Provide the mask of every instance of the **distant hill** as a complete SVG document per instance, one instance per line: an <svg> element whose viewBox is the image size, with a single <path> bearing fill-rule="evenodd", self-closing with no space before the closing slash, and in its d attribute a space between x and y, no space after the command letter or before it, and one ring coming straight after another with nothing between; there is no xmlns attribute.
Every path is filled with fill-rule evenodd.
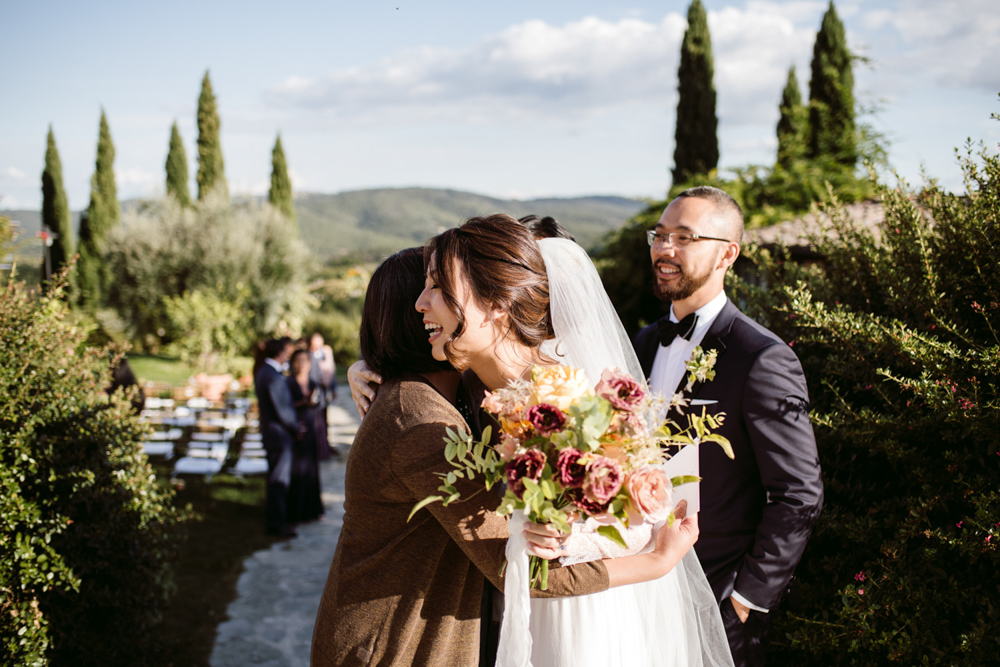
<svg viewBox="0 0 1000 667"><path fill-rule="evenodd" d="M386 188L343 192L338 194L303 194L296 197L295 204L303 241L321 260L349 257L363 259L379 258L403 248L422 244L430 237L473 216L500 212L519 217L530 214L549 215L561 221L584 247L592 247L609 231L616 229L645 206L644 202L615 196L595 196L571 198L547 198L528 200L505 200L454 190L423 188ZM40 211L9 210L1 212L21 224L24 238L33 237L40 229ZM32 242L30 251L40 255L40 244ZM73 227L79 227L79 211L73 214ZM124 210L133 202L123 202Z"/></svg>
<svg viewBox="0 0 1000 667"><path fill-rule="evenodd" d="M583 246L590 247L609 231L617 228L646 205L641 201L611 196L522 200L504 200L461 191L424 188L401 188L350 191L333 195L321 194L305 194L297 197L295 203L302 237L320 257L351 256L378 257L409 246L418 245L445 229L456 226L469 217L500 212L519 217L530 214L553 216L567 227Z"/></svg>

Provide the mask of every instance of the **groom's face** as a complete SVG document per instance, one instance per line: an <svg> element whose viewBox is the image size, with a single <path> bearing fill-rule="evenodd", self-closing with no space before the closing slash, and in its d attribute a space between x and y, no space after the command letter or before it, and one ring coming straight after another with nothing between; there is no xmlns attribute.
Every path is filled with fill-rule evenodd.
<svg viewBox="0 0 1000 667"><path fill-rule="evenodd" d="M654 273L654 288L658 298L668 302L681 301L689 298L705 287L715 275L724 244L716 241L696 240L685 246L677 242L654 245L650 250ZM717 213L715 204L707 200L693 197L677 198L667 207L655 228L656 232L663 236L673 232L697 234L703 236L721 236L713 217Z"/></svg>

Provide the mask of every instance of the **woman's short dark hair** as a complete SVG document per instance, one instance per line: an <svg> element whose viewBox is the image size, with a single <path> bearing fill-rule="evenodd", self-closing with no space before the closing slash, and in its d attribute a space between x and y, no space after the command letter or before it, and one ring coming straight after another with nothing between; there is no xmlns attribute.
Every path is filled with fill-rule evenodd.
<svg viewBox="0 0 1000 667"><path fill-rule="evenodd" d="M500 335L511 335L520 343L531 348L537 348L553 335L548 307L549 301L548 285L544 262L536 241L527 227L508 215L496 214L485 217L471 218L458 228L450 229L429 240L424 249L424 260L448 307L458 320L458 325L443 350L456 368L464 365L451 345L465 331L465 313L456 296L456 269L460 269L468 279L472 296L482 307L502 309L507 315L507 330Z"/></svg>
<svg viewBox="0 0 1000 667"><path fill-rule="evenodd" d="M423 253L421 248L409 248L386 258L375 270L367 287L360 328L360 353L366 364L387 379L398 377L408 372L423 373L454 369L447 362L434 360L420 313L415 310L415 304L423 288L424 278Z"/></svg>

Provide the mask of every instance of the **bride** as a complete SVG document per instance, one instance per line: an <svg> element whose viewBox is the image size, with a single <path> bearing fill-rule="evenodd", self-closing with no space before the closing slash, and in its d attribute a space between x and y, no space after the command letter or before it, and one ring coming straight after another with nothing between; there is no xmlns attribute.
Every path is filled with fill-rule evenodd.
<svg viewBox="0 0 1000 667"><path fill-rule="evenodd" d="M529 233L512 217L495 215L471 220L430 240L425 249L427 280L415 307L422 313L434 357L469 371L463 379L470 391L472 405L479 405L483 390L496 390L516 379L529 377L532 366L559 363L582 369L595 385L604 369L618 367L641 381L643 374L623 328L585 251L566 239L545 239L536 244L516 242ZM633 665L672 667L733 665L717 604L693 550L663 576L646 582L633 571L627 581L640 581L591 595L557 599L529 599L526 577L527 545L521 531L523 516L512 519L505 593L506 600L497 663L503 667L563 667ZM604 537L575 531L569 540L534 538L541 547L559 545L564 565L649 552L655 540L655 526L635 526L626 531L627 550L615 547Z"/></svg>

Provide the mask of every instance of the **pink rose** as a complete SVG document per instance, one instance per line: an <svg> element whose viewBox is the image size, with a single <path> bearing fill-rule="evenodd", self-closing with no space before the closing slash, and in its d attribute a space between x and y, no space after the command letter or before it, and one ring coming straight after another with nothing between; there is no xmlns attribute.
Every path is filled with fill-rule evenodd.
<svg viewBox="0 0 1000 667"><path fill-rule="evenodd" d="M481 408L495 415L498 415L502 413L504 408L503 402L495 393L487 392L481 404Z"/></svg>
<svg viewBox="0 0 1000 667"><path fill-rule="evenodd" d="M568 447L561 450L558 455L556 465L556 476L565 488L579 488L583 485L586 474L586 466L580 463L580 458L584 455L581 451L572 447Z"/></svg>
<svg viewBox="0 0 1000 667"><path fill-rule="evenodd" d="M556 406L546 403L539 403L530 407L527 411L526 418L539 433L544 436L548 436L560 431L565 427L566 422L566 418L563 412Z"/></svg>
<svg viewBox="0 0 1000 667"><path fill-rule="evenodd" d="M623 481L623 475L621 467L617 461L603 456L595 457L588 465L586 478L582 488L585 497L597 504L605 506L611 501L621 488Z"/></svg>
<svg viewBox="0 0 1000 667"><path fill-rule="evenodd" d="M666 519L671 510L672 486L669 479L662 469L651 466L644 466L631 473L624 483L630 498L629 515L630 521L639 521L643 520L654 522Z"/></svg>
<svg viewBox="0 0 1000 667"><path fill-rule="evenodd" d="M606 369L602 374L601 380L595 388L596 394L606 399L617 409L629 412L636 410L646 397L646 392L636 380L616 369Z"/></svg>
<svg viewBox="0 0 1000 667"><path fill-rule="evenodd" d="M537 450L529 450L521 454L514 456L506 465L505 469L508 485L518 498L522 497L525 488L522 480L526 478L536 482L540 478L546 462L544 454Z"/></svg>

